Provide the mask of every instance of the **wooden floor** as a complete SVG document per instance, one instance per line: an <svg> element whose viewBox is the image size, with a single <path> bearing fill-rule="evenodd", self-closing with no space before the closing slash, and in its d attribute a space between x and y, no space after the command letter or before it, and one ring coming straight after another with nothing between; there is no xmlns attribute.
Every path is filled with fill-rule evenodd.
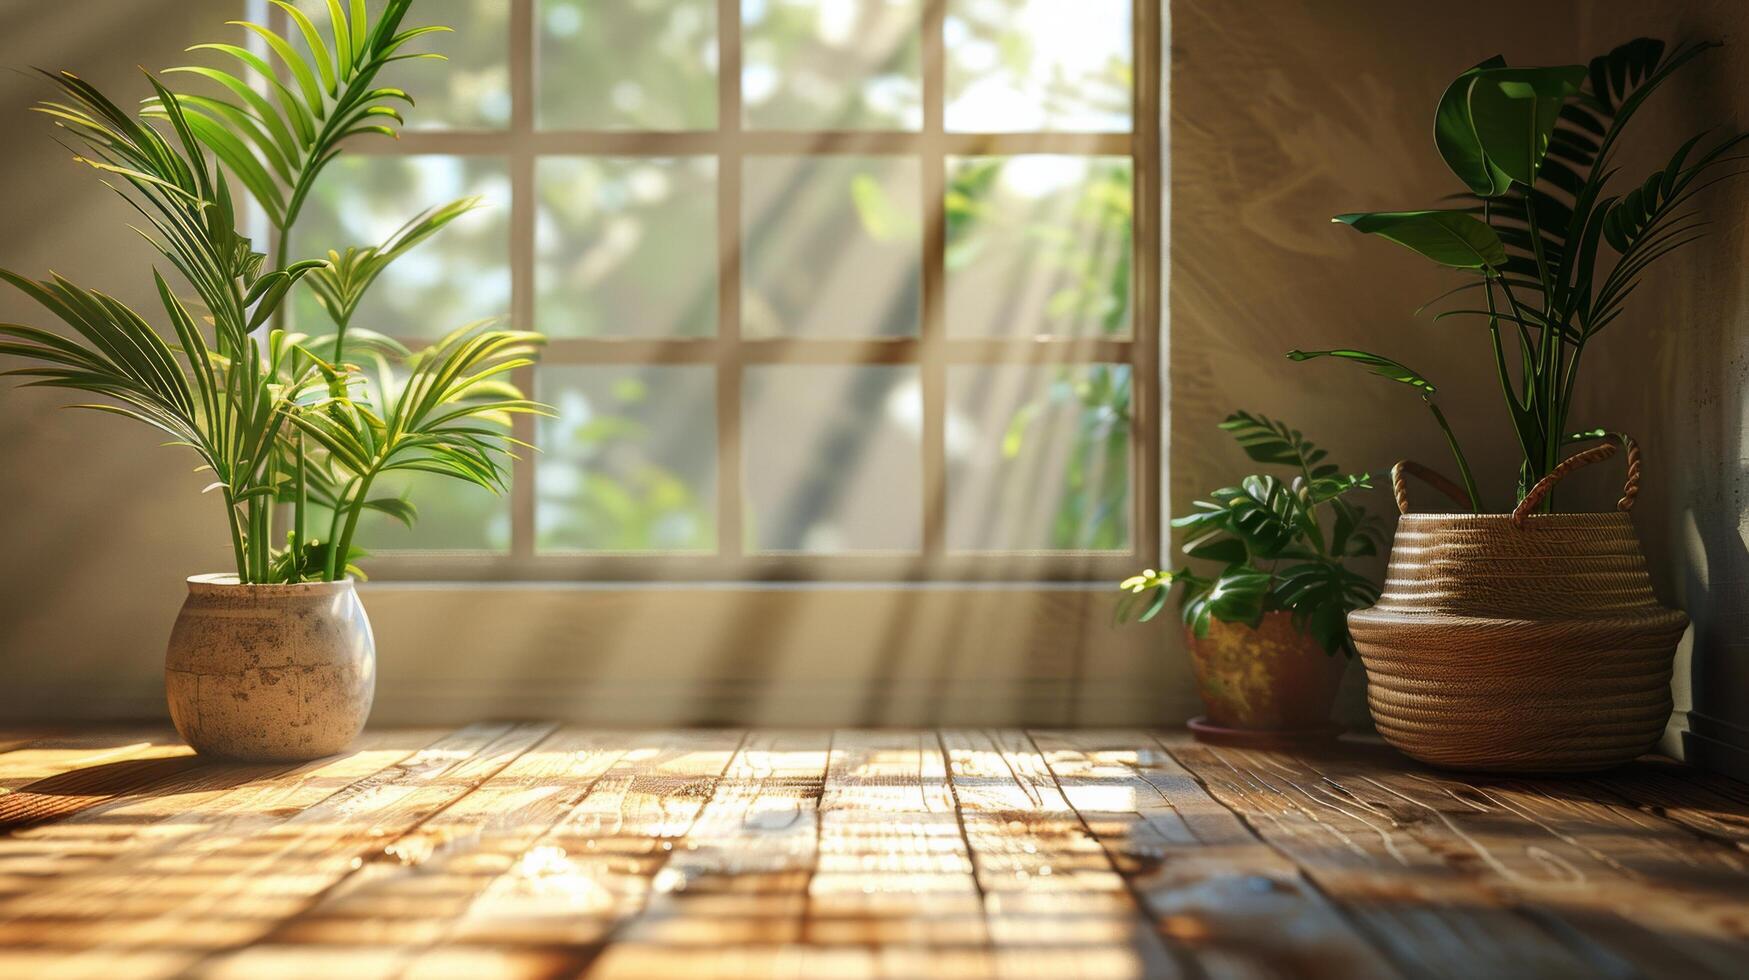
<svg viewBox="0 0 1749 980"><path fill-rule="evenodd" d="M108 731L61 735L0 732L0 977L270 976L913 977L1742 977L1749 974L1749 787L1653 759L1599 778L1549 780L1459 778L1424 770L1369 742L1305 756L1206 747L1174 733L1030 731L596 731L527 723L367 733L351 754L300 766L251 767L198 761L166 731Z"/></svg>

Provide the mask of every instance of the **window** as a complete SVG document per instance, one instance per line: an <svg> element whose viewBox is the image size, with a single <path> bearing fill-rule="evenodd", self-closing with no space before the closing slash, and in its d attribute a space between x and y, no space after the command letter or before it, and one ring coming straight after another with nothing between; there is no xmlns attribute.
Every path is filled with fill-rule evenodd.
<svg viewBox="0 0 1749 980"><path fill-rule="evenodd" d="M457 28L431 44L451 61L406 63L394 79L420 97L401 139L361 141L324 176L300 229L310 242L377 242L417 209L475 193L491 202L402 260L372 295L366 325L417 343L473 318L502 315L551 337L541 365L518 380L560 416L523 422L518 435L542 449L518 463L508 499L439 481L420 489L421 521L411 532L384 522L366 530L378 578L653 580L657 579L1056 580L1111 578L1158 557L1159 513L1159 0L420 0L410 17Z"/></svg>

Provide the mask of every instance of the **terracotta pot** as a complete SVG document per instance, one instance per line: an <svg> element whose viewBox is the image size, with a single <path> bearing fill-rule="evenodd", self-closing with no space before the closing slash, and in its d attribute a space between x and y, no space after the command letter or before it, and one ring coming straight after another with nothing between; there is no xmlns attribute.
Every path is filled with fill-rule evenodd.
<svg viewBox="0 0 1749 980"><path fill-rule="evenodd" d="M1314 731L1328 729L1331 712L1346 663L1344 655L1328 655L1318 643L1295 628L1287 611L1266 613L1256 630L1245 624L1211 620L1206 638L1187 634L1199 693L1207 709L1209 722L1222 728L1273 731Z"/></svg>
<svg viewBox="0 0 1749 980"><path fill-rule="evenodd" d="M369 622L351 581L270 585L238 585L234 575L202 575L188 579L189 593L175 624L166 657L166 690L171 716L180 735L201 754L248 760L306 760L341 752L356 737L368 717L374 694L375 651Z"/></svg>
<svg viewBox="0 0 1749 980"><path fill-rule="evenodd" d="M1629 449L1629 483L1615 513L1531 514L1542 497L1566 471L1615 453L1614 444L1587 451L1556 468L1511 515L1403 515L1398 526L1384 590L1376 606L1349 614L1350 631L1367 670L1371 711L1382 737L1413 758L1448 768L1516 772L1589 771L1624 763L1649 750L1661 737L1672 709L1670 686L1673 658L1688 617L1657 603L1643 554L1627 513L1637 492L1639 459L1631 440L1621 440ZM1408 511L1401 464L1394 473L1400 510Z"/></svg>

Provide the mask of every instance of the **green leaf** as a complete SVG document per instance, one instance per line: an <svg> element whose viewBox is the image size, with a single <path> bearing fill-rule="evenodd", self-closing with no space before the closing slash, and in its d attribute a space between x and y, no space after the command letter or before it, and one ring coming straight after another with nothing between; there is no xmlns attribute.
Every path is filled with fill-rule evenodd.
<svg viewBox="0 0 1749 980"><path fill-rule="evenodd" d="M342 77L349 75L354 64L353 34L350 28L346 11L338 0L327 0L330 24L334 37L334 50L336 74Z"/></svg>
<svg viewBox="0 0 1749 980"><path fill-rule="evenodd" d="M1298 497L1289 486L1270 476L1247 476L1238 487L1223 487L1210 494L1211 499L1195 501L1197 512L1171 521L1173 527L1188 528L1185 545L1187 551L1214 535L1224 533L1242 541L1250 554L1261 560L1276 558L1297 541L1307 527L1306 516Z"/></svg>
<svg viewBox="0 0 1749 980"><path fill-rule="evenodd" d="M1186 544L1183 550L1189 557L1218 562L1225 565L1241 564L1249 561L1249 554L1243 541L1232 537L1213 537Z"/></svg>
<svg viewBox="0 0 1749 980"><path fill-rule="evenodd" d="M270 221L281 221L284 211L284 200L274 180L240 139L233 135L224 125L197 111L190 111L185 117L191 129L244 184L267 212Z"/></svg>
<svg viewBox="0 0 1749 980"><path fill-rule="evenodd" d="M1197 637L1207 636L1210 619L1233 623L1243 623L1255 627L1261 620L1269 594L1271 575L1252 569L1236 569L1227 571L1215 581L1197 583L1199 587L1188 586L1181 609L1183 620Z"/></svg>
<svg viewBox="0 0 1749 980"><path fill-rule="evenodd" d="M410 499L399 497L390 497L386 498L374 498L366 501L363 505L365 509L383 513L410 529L414 526L418 515L417 507Z"/></svg>
<svg viewBox="0 0 1749 980"><path fill-rule="evenodd" d="M1613 113L1631 89L1642 83L1658 66L1665 48L1664 41L1641 36L1616 47L1607 54L1594 57L1588 67L1591 84L1591 93L1602 110Z"/></svg>
<svg viewBox="0 0 1749 980"><path fill-rule="evenodd" d="M1587 72L1584 66L1574 65L1548 68L1487 68L1478 70L1470 89L1469 106L1474 130L1487 162L1511 179L1527 186L1532 185L1547 153L1558 116L1567 97L1578 92Z"/></svg>
<svg viewBox="0 0 1749 980"><path fill-rule="evenodd" d="M323 118L324 108L323 90L309 64L286 39L263 26L246 21L229 21L226 25L241 27L262 39L291 73L299 86L307 106L317 120Z"/></svg>
<svg viewBox="0 0 1749 980"><path fill-rule="evenodd" d="M1337 215L1332 221L1349 225L1362 233L1377 235L1404 246L1438 263L1452 268L1497 271L1505 264L1507 257L1504 245L1495 230L1474 216L1463 211L1447 210L1353 213Z"/></svg>
<svg viewBox="0 0 1749 980"><path fill-rule="evenodd" d="M1436 110L1435 127L1435 143L1450 170L1475 193L1485 197L1496 196L1507 191L1511 180L1488 160L1477 137L1470 107L1470 92L1481 70L1505 66L1505 60L1497 54L1457 77L1443 95Z"/></svg>
<svg viewBox="0 0 1749 980"><path fill-rule="evenodd" d="M1361 489L1372 489L1371 474L1362 473L1326 476L1314 478L1308 488L1309 496L1313 503L1322 503L1333 500L1354 490Z"/></svg>
<svg viewBox="0 0 1749 980"><path fill-rule="evenodd" d="M1280 572L1275 595L1282 606L1291 612L1296 626L1310 635L1329 653L1351 648L1346 626L1346 612L1369 606L1377 601L1378 589L1371 581L1334 562L1320 561L1291 566Z"/></svg>
<svg viewBox="0 0 1749 980"><path fill-rule="evenodd" d="M1287 356L1294 361L1304 361L1327 356L1352 361L1370 368L1373 374L1408 385L1429 395L1436 391L1434 384L1412 369L1392 359L1359 350L1341 349L1310 351L1295 349L1288 352Z"/></svg>
<svg viewBox="0 0 1749 980"><path fill-rule="evenodd" d="M1681 145L1662 169L1651 174L1642 185L1629 191L1604 210L1602 235L1618 253L1627 253L1670 212L1681 194L1705 170L1720 160L1723 154L1743 142L1748 136L1737 136L1722 141L1691 164L1687 163L1688 156L1703 137L1704 133L1695 136Z"/></svg>
<svg viewBox="0 0 1749 980"><path fill-rule="evenodd" d="M368 290L394 261L460 217L481 206L480 198L464 198L419 213L394 232L386 241L379 245L347 249L343 255L331 252L329 261L320 265L308 279L322 306L336 326L347 327ZM350 340L354 334L349 331L346 337Z"/></svg>
<svg viewBox="0 0 1749 980"><path fill-rule="evenodd" d="M224 71L203 66L184 66L165 69L165 74L193 74L219 83L239 99L267 129L280 153L288 159L300 158L301 145L292 132L292 128L268 102L265 98L246 82Z"/></svg>
<svg viewBox="0 0 1749 980"><path fill-rule="evenodd" d="M276 209L258 176L238 161L234 147L224 147L227 165L244 177L250 194L263 201L277 230L284 231L295 219L319 173L338 153L342 140L364 132L395 136L400 114L382 103L392 99L412 101L403 91L376 86L376 78L394 50L431 29L419 29L395 33L412 0L388 0L380 5L377 23L369 24L362 4L353 5L350 15L338 0L326 3L333 45L296 4L274 0L296 25L310 54L307 58L284 36L256 23L232 21L263 41L294 87L280 80L273 64L258 54L231 43L202 43L189 49L216 52L241 64L265 88L266 95L245 79L229 72L204 66L177 67L167 71L203 77L228 89L232 101L205 106L212 123L198 137L218 150L224 141L214 138L213 127L230 130L234 141L254 144L283 186L274 189L283 202ZM169 101L193 100L201 96L175 95Z"/></svg>
<svg viewBox="0 0 1749 980"><path fill-rule="evenodd" d="M315 66L321 77L322 87L331 94L336 93L336 77L333 67L333 54L318 30L306 14L289 0L269 0L281 9L298 27L312 56Z"/></svg>
<svg viewBox="0 0 1749 980"><path fill-rule="evenodd" d="M1294 466L1311 478L1328 477L1338 472L1337 465L1321 462L1328 454L1304 438L1301 433L1282 422L1239 410L1219 424L1219 428L1231 434L1252 460L1264 463Z"/></svg>

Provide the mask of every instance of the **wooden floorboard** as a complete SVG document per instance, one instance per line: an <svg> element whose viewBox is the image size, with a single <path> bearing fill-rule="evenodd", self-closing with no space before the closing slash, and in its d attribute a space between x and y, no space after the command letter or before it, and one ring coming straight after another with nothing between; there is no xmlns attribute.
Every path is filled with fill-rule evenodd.
<svg viewBox="0 0 1749 980"><path fill-rule="evenodd" d="M509 870L489 880L458 917L440 926L440 936L407 969L411 976L567 976L590 967L618 932L647 908L677 847L684 851L694 824L746 737L737 731L619 733L604 741L616 758L512 864Z"/></svg>
<svg viewBox="0 0 1749 980"><path fill-rule="evenodd" d="M1202 785L1143 732L1052 731L1032 734L1067 797L1155 918L1161 931L1193 958L1201 973L1212 976L1340 976L1360 980L1400 975L1345 916L1305 875L1294 862L1254 835L1239 817L1215 800Z"/></svg>
<svg viewBox="0 0 1749 980"><path fill-rule="evenodd" d="M1693 833L1749 853L1749 788L1721 777L1697 778L1692 770L1666 759L1644 759L1618 771L1591 777L1589 783L1610 794L1621 803L1683 826Z"/></svg>
<svg viewBox="0 0 1749 980"><path fill-rule="evenodd" d="M182 863L190 852L217 850L251 838L399 760L443 734L435 731L366 734L347 755L294 767L206 764L191 770L173 786L159 785L135 794L110 797L55 822L19 829L0 837L0 924L9 920L24 903L12 900L27 894L37 903L52 892L98 894L131 889L146 877L184 869Z"/></svg>
<svg viewBox="0 0 1749 980"><path fill-rule="evenodd" d="M0 755L0 834L71 815L130 791L148 790L157 781L171 779L199 765L191 752L167 727L91 733L57 738L18 738L14 747Z"/></svg>
<svg viewBox="0 0 1749 980"><path fill-rule="evenodd" d="M1749 855L1677 829L1585 781L1449 777L1423 768L1382 767L1383 748L1376 758L1293 761L1355 804L1391 816L1450 863L1481 863L1500 882L1497 891L1584 950L1605 950L1614 957L1592 957L1596 969L1661 977L1740 977L1749 948L1749 891L1744 885Z"/></svg>
<svg viewBox="0 0 1749 980"><path fill-rule="evenodd" d="M1749 961L1749 788L1652 758L1606 774L1557 780L1463 776L1427 769L1363 740L1308 754L1214 748L1173 733L1139 731L901 730L608 731L499 722L444 730L368 732L348 754L301 765L249 766L196 759L165 729L0 732L0 977L715 977L1737 977Z"/></svg>
<svg viewBox="0 0 1749 980"><path fill-rule="evenodd" d="M1081 970L1094 975L1179 976L1182 968L1108 856L1061 791L1042 756L1025 733L1012 731L947 731L940 734L948 756L952 782L982 892L998 972L1003 975L1070 976Z"/></svg>

